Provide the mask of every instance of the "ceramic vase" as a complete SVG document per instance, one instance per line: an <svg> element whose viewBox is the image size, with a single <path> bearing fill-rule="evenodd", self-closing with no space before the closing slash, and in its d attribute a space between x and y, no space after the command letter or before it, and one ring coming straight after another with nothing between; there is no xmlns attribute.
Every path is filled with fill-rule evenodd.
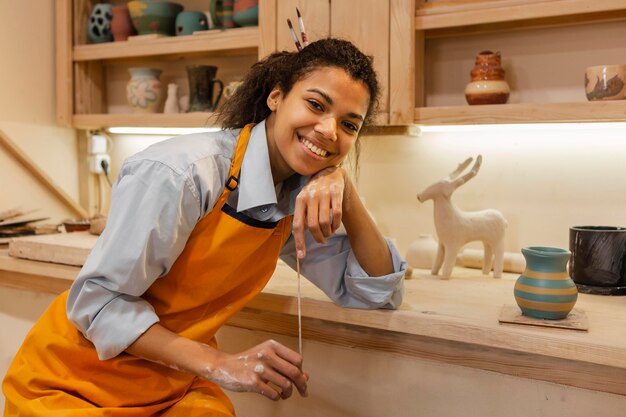
<svg viewBox="0 0 626 417"><path fill-rule="evenodd" d="M180 113L180 108L178 94L178 85L174 83L168 84L167 97L164 106L164 113Z"/></svg>
<svg viewBox="0 0 626 417"><path fill-rule="evenodd" d="M566 318L576 303L578 292L575 284L568 274L567 265L570 255L569 251L561 248L539 247L527 247L522 249L522 253L526 261L526 268L517 280L514 289L515 299L523 314L534 318L556 320Z"/></svg>
<svg viewBox="0 0 626 417"><path fill-rule="evenodd" d="M234 0L233 13L233 20L236 25L244 27L247 26L254 26L258 25L258 0Z"/></svg>
<svg viewBox="0 0 626 417"><path fill-rule="evenodd" d="M207 17L203 12L199 11L182 11L177 15L176 20L176 36L181 36L192 35L196 31L201 31L208 30L208 21Z"/></svg>
<svg viewBox="0 0 626 417"><path fill-rule="evenodd" d="M111 30L113 37L113 41L126 41L129 36L137 34L131 20L129 12L127 6L113 6L112 9L112 13Z"/></svg>
<svg viewBox="0 0 626 417"><path fill-rule="evenodd" d="M111 22L113 17L111 4L105 3L95 4L90 15L87 27L87 37L91 43L100 43L113 41L113 36L111 30Z"/></svg>
<svg viewBox="0 0 626 417"><path fill-rule="evenodd" d="M137 68L130 68L129 71L131 78L127 85L127 99L134 112L147 113L157 113L161 101L162 93L161 83L159 79L162 70L151 68L139 67Z"/></svg>
<svg viewBox="0 0 626 417"><path fill-rule="evenodd" d="M217 71L217 67L208 65L196 65L192 66L188 66L187 70L189 82L189 96L190 94L189 112L211 112L216 109L222 95L224 86L222 81L215 78ZM219 85L219 90L215 96L214 92L214 86Z"/></svg>
<svg viewBox="0 0 626 417"><path fill-rule="evenodd" d="M503 104L508 101L510 90L508 83L504 79L505 72L501 65L501 57L499 52L494 53L490 51L482 51L476 56L475 65L471 72L471 82L466 86L465 93L466 100L470 105L493 104Z"/></svg>
<svg viewBox="0 0 626 417"><path fill-rule="evenodd" d="M427 269L431 269L434 263L436 257L438 244L431 234L420 234L416 240L410 244L407 250L405 258L409 265L414 268Z"/></svg>
<svg viewBox="0 0 626 417"><path fill-rule="evenodd" d="M233 19L234 0L222 0L222 16L221 20L223 28L232 28L236 27L235 21Z"/></svg>

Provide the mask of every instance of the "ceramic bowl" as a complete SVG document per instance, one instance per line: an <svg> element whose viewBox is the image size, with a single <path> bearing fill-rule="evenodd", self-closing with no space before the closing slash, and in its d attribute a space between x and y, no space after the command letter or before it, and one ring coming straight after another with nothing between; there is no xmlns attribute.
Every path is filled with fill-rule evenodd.
<svg viewBox="0 0 626 417"><path fill-rule="evenodd" d="M569 273L572 279L577 285L580 292L594 294L617 295L626 295L626 228L609 226L577 226L570 228L569 241L571 256L569 266Z"/></svg>
<svg viewBox="0 0 626 417"><path fill-rule="evenodd" d="M66 232L70 233L71 232L86 231L90 229L90 219L75 218L73 219L67 219L62 222L64 228Z"/></svg>
<svg viewBox="0 0 626 417"><path fill-rule="evenodd" d="M183 10L183 6L177 3L165 1L134 0L128 3L128 7L133 24L139 35L156 34L171 36L175 36L175 24L177 15Z"/></svg>
<svg viewBox="0 0 626 417"><path fill-rule="evenodd" d="M587 68L585 74L585 88L586 96L589 101L612 100L620 100L626 98L626 65L601 65Z"/></svg>
<svg viewBox="0 0 626 417"><path fill-rule="evenodd" d="M180 36L191 35L196 31L204 31L209 29L207 16L203 12L199 11L182 11L177 15L176 20L176 36Z"/></svg>

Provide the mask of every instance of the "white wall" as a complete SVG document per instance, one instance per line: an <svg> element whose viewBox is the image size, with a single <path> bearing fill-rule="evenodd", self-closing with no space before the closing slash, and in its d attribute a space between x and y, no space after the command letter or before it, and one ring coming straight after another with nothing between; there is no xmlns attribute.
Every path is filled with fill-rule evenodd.
<svg viewBox="0 0 626 417"><path fill-rule="evenodd" d="M55 56L54 33L54 1L27 0L16 2L1 0L0 8L0 129L70 196L78 202L77 153L75 130L57 127L55 119ZM0 211L18 206L27 209L41 209L36 213L51 218L49 222L56 222L71 215L70 211L8 154L4 149L0 146Z"/></svg>

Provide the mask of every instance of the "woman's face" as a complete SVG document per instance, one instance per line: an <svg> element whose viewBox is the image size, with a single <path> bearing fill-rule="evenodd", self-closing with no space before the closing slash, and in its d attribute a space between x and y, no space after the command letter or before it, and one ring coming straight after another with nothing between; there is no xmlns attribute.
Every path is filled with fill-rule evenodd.
<svg viewBox="0 0 626 417"><path fill-rule="evenodd" d="M368 89L363 82L355 80L343 70L335 67L328 67L315 70L294 84L290 92L286 95L277 87L268 95L267 103L272 112L266 121L266 125L272 172L276 184L296 172L305 176L312 175L327 167L335 166L341 163L354 145L366 114L370 99Z"/></svg>

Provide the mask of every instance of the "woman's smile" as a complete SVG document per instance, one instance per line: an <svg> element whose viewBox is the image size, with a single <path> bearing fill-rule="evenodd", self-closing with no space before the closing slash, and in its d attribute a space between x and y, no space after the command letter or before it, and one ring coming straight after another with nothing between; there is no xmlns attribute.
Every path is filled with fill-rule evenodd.
<svg viewBox="0 0 626 417"><path fill-rule="evenodd" d="M308 76L295 83L287 94L277 87L268 96L267 103L272 112L266 122L266 129L272 169L275 184L296 173L306 176L312 175L326 168L339 165L345 158L354 145L367 111L370 99L368 89L363 82L355 80L341 68L327 67L312 71Z"/></svg>

